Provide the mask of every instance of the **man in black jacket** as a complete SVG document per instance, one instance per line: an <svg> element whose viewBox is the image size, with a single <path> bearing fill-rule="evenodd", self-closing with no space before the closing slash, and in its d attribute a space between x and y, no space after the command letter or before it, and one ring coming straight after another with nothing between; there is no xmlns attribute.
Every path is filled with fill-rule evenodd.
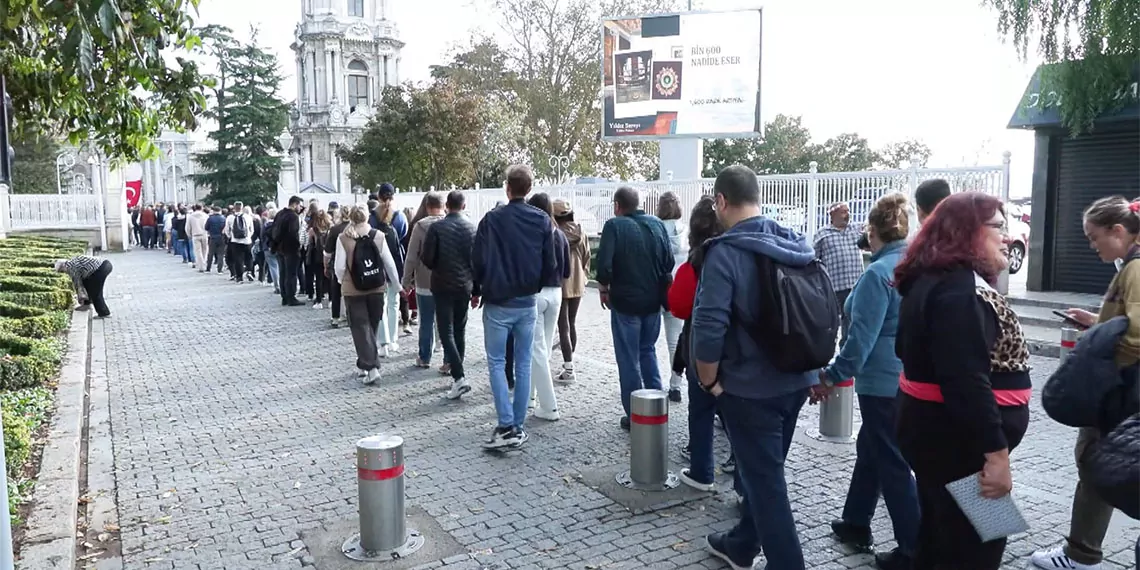
<svg viewBox="0 0 1140 570"><path fill-rule="evenodd" d="M477 228L461 214L465 207L465 197L461 191L456 190L449 193L446 200L447 216L431 224L420 253L421 262L432 271L430 288L435 304L436 317L440 339L454 384L446 397L453 400L470 391L471 387L464 376L465 332L469 302L472 307L477 306L479 294L473 279L472 250Z"/></svg>
<svg viewBox="0 0 1140 570"><path fill-rule="evenodd" d="M275 252L279 258L280 290L283 306L300 306L305 304L296 298L296 291L298 283L297 271L300 263L300 223L299 214L303 206L303 201L299 196L294 196L289 199L288 207L281 210L275 215L271 237L275 248Z"/></svg>

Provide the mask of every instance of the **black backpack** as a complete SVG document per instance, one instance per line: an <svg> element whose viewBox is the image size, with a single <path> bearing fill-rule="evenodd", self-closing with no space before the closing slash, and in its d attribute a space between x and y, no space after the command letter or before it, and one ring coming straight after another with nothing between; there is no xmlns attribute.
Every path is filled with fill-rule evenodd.
<svg viewBox="0 0 1140 570"><path fill-rule="evenodd" d="M375 242L376 229L372 229L366 236L356 238L352 261L351 276L353 284L357 290L364 291L378 288L384 286L386 282L386 276L381 257L381 253Z"/></svg>
<svg viewBox="0 0 1140 570"><path fill-rule="evenodd" d="M781 264L766 256L757 255L759 282L757 287L760 297L760 321L747 328L751 335L779 371L790 373L801 373L819 369L828 365L834 355L841 322L840 309L830 279L822 263L817 259L803 267L792 267Z"/></svg>
<svg viewBox="0 0 1140 570"><path fill-rule="evenodd" d="M233 239L243 239L247 237L248 233L246 228L243 214L236 214L231 231Z"/></svg>

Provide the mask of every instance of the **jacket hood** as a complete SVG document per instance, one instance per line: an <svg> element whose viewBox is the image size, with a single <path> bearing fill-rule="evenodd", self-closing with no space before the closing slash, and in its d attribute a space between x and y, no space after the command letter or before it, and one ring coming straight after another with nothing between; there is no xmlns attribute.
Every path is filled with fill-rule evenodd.
<svg viewBox="0 0 1140 570"><path fill-rule="evenodd" d="M766 217L758 216L741 222L719 237L710 240L709 244L722 244L754 254L764 255L781 264L793 267L805 267L815 259L815 252L804 236Z"/></svg>
<svg viewBox="0 0 1140 570"><path fill-rule="evenodd" d="M575 248L583 239L583 234L580 226L575 223L560 223L558 226L567 238L569 245L571 249Z"/></svg>

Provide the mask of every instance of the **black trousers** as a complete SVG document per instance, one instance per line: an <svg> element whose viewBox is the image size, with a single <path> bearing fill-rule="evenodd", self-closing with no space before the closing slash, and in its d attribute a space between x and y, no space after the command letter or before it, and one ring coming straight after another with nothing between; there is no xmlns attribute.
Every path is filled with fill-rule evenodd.
<svg viewBox="0 0 1140 570"><path fill-rule="evenodd" d="M245 279L247 258L249 255L250 245L231 242L229 245L229 254L231 265L231 273L237 282L241 282Z"/></svg>
<svg viewBox="0 0 1140 570"><path fill-rule="evenodd" d="M945 487L949 483L979 473L985 462L985 456L977 450L976 442L963 433L958 422L947 412L944 404L919 400L901 392L898 396L898 419L896 435L900 451L915 474L921 515L914 568L934 570L998 570L1001 566L1007 542L1004 538L983 543L974 528ZM1011 453L1021 441L1028 426L1029 416L1028 406L999 407L1004 432Z"/></svg>
<svg viewBox="0 0 1140 570"><path fill-rule="evenodd" d="M467 294L458 295L449 293L432 291L435 304L435 315L440 341L444 350L445 362L450 364L450 373L454 381L464 377L463 363L465 352L465 332L471 296Z"/></svg>
<svg viewBox="0 0 1140 570"><path fill-rule="evenodd" d="M86 278L82 280L83 286L87 293L89 301L92 303L97 314L102 317L109 316L110 311L105 301L104 294L105 281L112 270L112 263L108 260L104 260L97 270Z"/></svg>
<svg viewBox="0 0 1140 570"><path fill-rule="evenodd" d="M341 285L334 276L328 279L330 284L329 297L331 304L331 319L339 319L341 315L342 292Z"/></svg>
<svg viewBox="0 0 1140 570"><path fill-rule="evenodd" d="M283 304L297 300L296 299L298 280L297 271L300 264L299 254L295 253L283 253L278 254L279 262L279 275L280 279L279 288L281 295Z"/></svg>
<svg viewBox="0 0 1140 570"><path fill-rule="evenodd" d="M208 241L209 246L206 263L206 270L208 271L216 264L218 274L223 272L223 258L225 251L225 245L224 238L211 236Z"/></svg>

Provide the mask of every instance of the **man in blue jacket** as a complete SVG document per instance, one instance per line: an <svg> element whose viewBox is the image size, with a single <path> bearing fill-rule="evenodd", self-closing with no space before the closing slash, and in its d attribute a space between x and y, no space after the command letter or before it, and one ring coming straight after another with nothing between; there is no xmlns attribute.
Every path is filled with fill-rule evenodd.
<svg viewBox="0 0 1140 570"><path fill-rule="evenodd" d="M674 259L665 227L658 218L639 209L639 194L630 187L621 187L614 193L614 216L603 227L597 258L597 275L603 307L611 309L611 329L618 368L622 405L625 412L619 425L628 431L630 420L630 398L633 391L640 389L662 389L656 351L661 325L661 309L666 304L665 294L671 281Z"/></svg>
<svg viewBox="0 0 1140 570"><path fill-rule="evenodd" d="M520 355L530 354L537 315L536 296L542 288L543 276L556 272L556 258L553 220L546 213L524 203L533 183L533 174L528 166L516 165L508 168L506 178L507 204L484 215L476 231L472 254L474 289L482 292L485 351L487 355L490 381L498 419L497 425L484 447L490 449L517 448L529 439L523 428L531 392L530 374L531 358L514 359L514 375L513 404L505 373L507 335L513 336L514 353Z"/></svg>
<svg viewBox="0 0 1140 570"><path fill-rule="evenodd" d="M783 373L772 364L767 347L756 344L747 327L760 321L761 298L756 289L767 281L759 273L756 256L765 256L781 264L794 267L806 267L816 255L801 235L761 215L759 187L755 174L745 166L733 165L720 172L714 185L716 214L728 231L709 243L699 283L692 319L691 352L702 389L716 396L735 455L743 499L740 522L728 533L714 533L707 537L709 552L737 568L751 568L755 557L763 551L769 568L787 570L804 568L804 560L787 494L784 465L796 427L798 413L807 399L811 387L818 383L818 371Z"/></svg>

